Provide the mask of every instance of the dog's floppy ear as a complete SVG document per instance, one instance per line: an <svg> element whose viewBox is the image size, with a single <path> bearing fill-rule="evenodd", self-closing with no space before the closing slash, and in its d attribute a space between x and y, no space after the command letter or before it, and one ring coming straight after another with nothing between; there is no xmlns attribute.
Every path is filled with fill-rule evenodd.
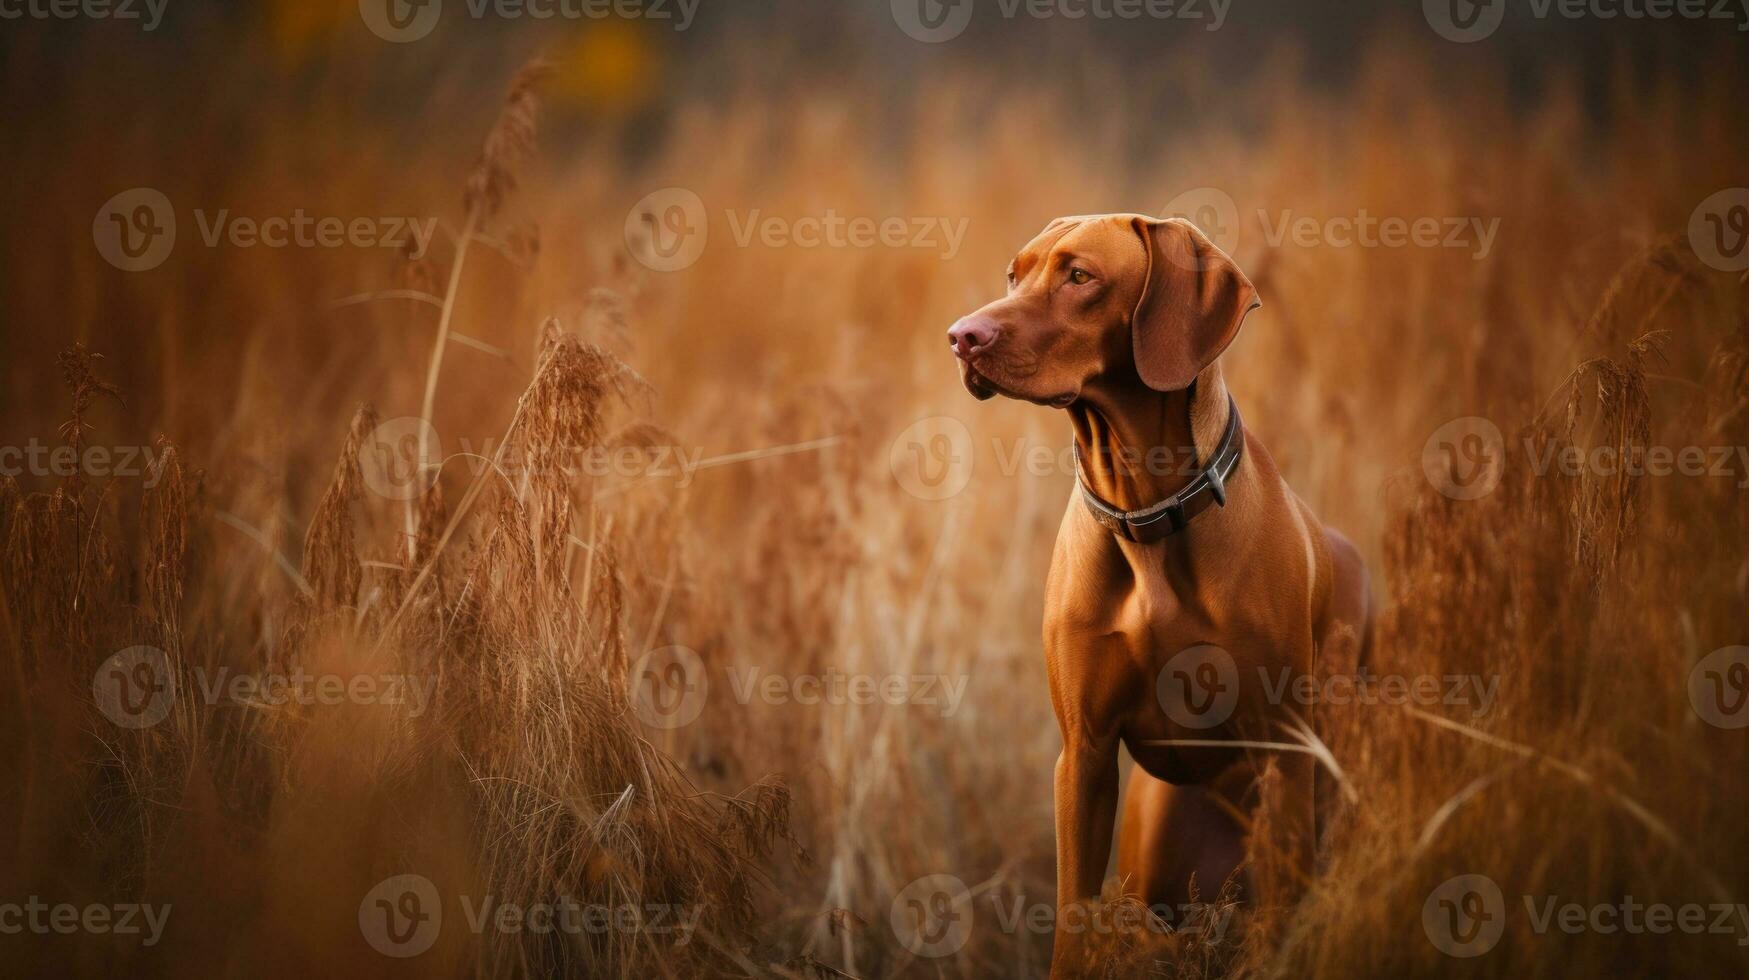
<svg viewBox="0 0 1749 980"><path fill-rule="evenodd" d="M1176 392L1187 387L1233 342L1247 313L1261 305L1253 285L1232 259L1191 223L1179 218L1159 219L1136 217L1132 221L1147 256L1147 275L1131 322L1133 353L1139 376L1151 389Z"/></svg>

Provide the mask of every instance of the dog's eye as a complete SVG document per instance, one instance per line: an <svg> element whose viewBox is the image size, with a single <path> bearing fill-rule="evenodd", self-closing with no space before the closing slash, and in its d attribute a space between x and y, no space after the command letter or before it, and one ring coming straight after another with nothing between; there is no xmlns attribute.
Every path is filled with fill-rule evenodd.
<svg viewBox="0 0 1749 980"><path fill-rule="evenodd" d="M1091 274L1084 270L1079 268L1071 268L1069 275L1069 281L1076 285L1082 285L1090 282L1093 278Z"/></svg>
<svg viewBox="0 0 1749 980"><path fill-rule="evenodd" d="M1008 285L1012 286L1017 282L1017 277L1014 268L1010 268L1006 271L1005 275Z"/></svg>

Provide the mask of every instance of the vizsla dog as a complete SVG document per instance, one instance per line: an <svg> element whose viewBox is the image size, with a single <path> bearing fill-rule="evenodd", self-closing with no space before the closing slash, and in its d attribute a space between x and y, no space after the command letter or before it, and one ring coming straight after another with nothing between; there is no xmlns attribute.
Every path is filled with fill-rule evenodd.
<svg viewBox="0 0 1749 980"><path fill-rule="evenodd" d="M1058 924L1052 976L1074 975L1086 967L1074 923L1101 894L1117 819L1120 743L1137 763L1125 796L1117 869L1128 890L1153 906L1182 906L1192 873L1204 898L1211 897L1244 858L1246 812L1257 807L1257 778L1272 757L1281 780L1265 846L1288 872L1256 885L1271 904L1291 901L1310 870L1315 837L1314 769L1311 755L1235 743L1289 743L1311 717L1286 680L1311 676L1316 660L1332 657L1352 669L1370 632L1368 583L1359 554L1288 488L1263 446L1244 428L1217 361L1260 300L1237 265L1188 221L1118 214L1056 219L1009 265L1007 295L958 320L948 332L967 389L981 400L998 394L1068 411L1079 477L1058 533L1045 596L1044 639L1052 699L1064 744L1055 771Z"/></svg>

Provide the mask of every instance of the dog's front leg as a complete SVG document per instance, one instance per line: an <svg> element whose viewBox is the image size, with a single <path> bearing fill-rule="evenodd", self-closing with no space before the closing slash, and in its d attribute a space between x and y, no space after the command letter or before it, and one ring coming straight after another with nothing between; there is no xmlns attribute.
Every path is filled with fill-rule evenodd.
<svg viewBox="0 0 1749 980"><path fill-rule="evenodd" d="M1085 942L1091 927L1090 915L1100 894L1111 849L1119 790L1116 737L1110 736L1095 740L1068 741L1056 764L1054 782L1057 853L1057 919L1052 958L1052 978L1080 976L1086 971Z"/></svg>

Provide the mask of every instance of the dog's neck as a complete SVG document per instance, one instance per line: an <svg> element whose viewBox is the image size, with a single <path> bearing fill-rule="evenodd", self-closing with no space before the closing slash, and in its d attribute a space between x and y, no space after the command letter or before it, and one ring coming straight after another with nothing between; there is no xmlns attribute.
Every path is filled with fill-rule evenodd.
<svg viewBox="0 0 1749 980"><path fill-rule="evenodd" d="M1163 393L1147 387L1138 377L1125 377L1090 385L1068 409L1087 486L1105 500L1122 509L1133 510L1151 505L1184 489L1215 452L1228 421L1228 394L1217 363L1204 370L1187 390Z"/></svg>

